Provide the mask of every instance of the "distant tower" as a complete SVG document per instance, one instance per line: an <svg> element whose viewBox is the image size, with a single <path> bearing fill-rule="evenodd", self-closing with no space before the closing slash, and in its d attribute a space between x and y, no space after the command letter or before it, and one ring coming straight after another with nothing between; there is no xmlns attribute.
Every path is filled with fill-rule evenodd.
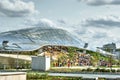
<svg viewBox="0 0 120 80"><path fill-rule="evenodd" d="M84 47L83 53L86 53L86 48L88 47L88 43L85 43L83 49Z"/></svg>
<svg viewBox="0 0 120 80"><path fill-rule="evenodd" d="M7 49L5 48L8 47L8 42L10 41L3 41L2 43L3 49Z"/></svg>

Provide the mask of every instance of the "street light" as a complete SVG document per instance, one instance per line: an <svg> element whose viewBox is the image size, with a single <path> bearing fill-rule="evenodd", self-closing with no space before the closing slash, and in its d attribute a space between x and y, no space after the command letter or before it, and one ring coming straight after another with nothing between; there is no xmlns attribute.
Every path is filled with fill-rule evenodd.
<svg viewBox="0 0 120 80"><path fill-rule="evenodd" d="M19 67L19 61L18 60L19 52L17 50L17 56L16 65L16 69L20 68ZM23 49L16 43L11 44L17 46L17 48Z"/></svg>

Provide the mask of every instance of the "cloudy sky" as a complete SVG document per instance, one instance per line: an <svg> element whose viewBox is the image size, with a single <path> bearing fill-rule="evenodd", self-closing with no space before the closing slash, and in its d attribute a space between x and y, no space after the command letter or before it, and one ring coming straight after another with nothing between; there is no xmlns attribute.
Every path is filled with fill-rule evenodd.
<svg viewBox="0 0 120 80"><path fill-rule="evenodd" d="M101 46L104 44L111 43L113 42L117 44L117 47L120 47L120 9L120 0L0 0L0 32L15 30L19 29L32 27L39 26L42 24L44 24L50 26L58 27L66 30L74 34L79 37L79 38L85 42L89 43L89 49L96 49L96 47Z"/></svg>

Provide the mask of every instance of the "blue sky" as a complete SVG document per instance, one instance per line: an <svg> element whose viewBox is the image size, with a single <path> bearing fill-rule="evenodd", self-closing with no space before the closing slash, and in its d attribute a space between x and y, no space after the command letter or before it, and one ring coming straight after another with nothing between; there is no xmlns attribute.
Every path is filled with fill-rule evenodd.
<svg viewBox="0 0 120 80"><path fill-rule="evenodd" d="M100 46L104 45L103 44L115 42L117 45L117 47L120 47L120 38L119 34L120 28L120 0L0 0L0 32L2 32L20 29L38 26L42 24L41 23L49 25L53 25L56 27L58 27L66 30L74 34L80 38L82 40L89 43L90 48L95 49L95 47Z"/></svg>

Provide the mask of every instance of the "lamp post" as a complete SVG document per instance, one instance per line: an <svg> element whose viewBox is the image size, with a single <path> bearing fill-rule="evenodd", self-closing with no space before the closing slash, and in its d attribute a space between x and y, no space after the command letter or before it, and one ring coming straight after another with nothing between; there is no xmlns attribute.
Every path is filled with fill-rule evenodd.
<svg viewBox="0 0 120 80"><path fill-rule="evenodd" d="M112 58L111 60L112 56L110 54L109 56L109 65L111 72L112 70Z"/></svg>
<svg viewBox="0 0 120 80"><path fill-rule="evenodd" d="M19 69L19 61L18 60L19 52L17 52L17 56L16 65L16 69Z"/></svg>
<svg viewBox="0 0 120 80"><path fill-rule="evenodd" d="M19 51L15 51L17 52L17 56L16 65L16 69L20 68L19 67L19 60L18 62ZM16 43L11 44L14 45L18 48L23 49Z"/></svg>

